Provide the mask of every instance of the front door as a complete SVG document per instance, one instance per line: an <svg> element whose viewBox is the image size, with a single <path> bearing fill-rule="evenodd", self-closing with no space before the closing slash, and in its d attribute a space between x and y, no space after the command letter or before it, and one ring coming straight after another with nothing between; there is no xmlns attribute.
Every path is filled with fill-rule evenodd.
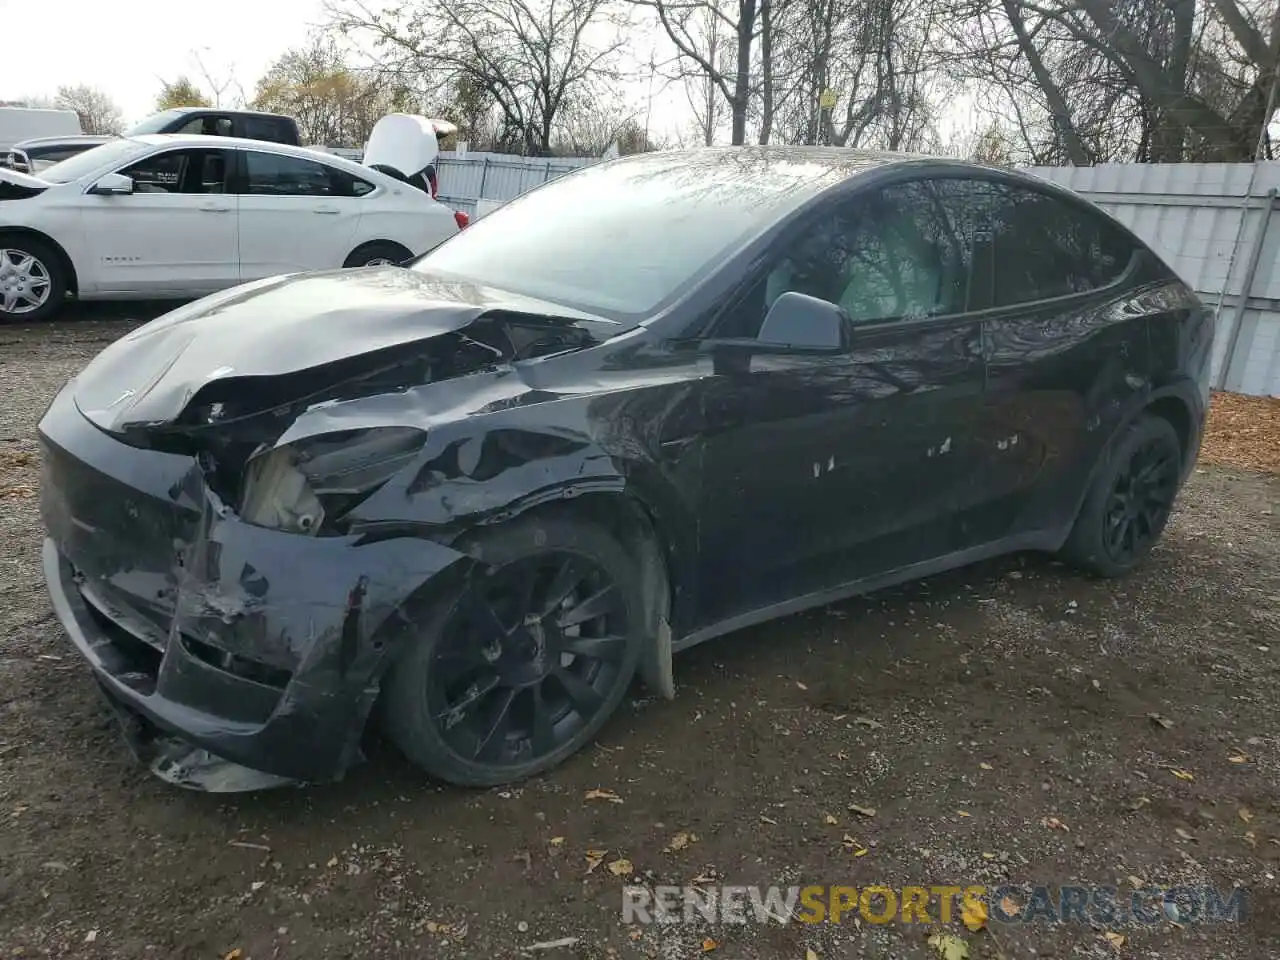
<svg viewBox="0 0 1280 960"><path fill-rule="evenodd" d="M210 149L178 149L153 154L118 172L133 179L134 193L127 195L86 195L84 222L90 248L98 252L95 289L109 293L145 296L200 296L238 283L239 273L237 250L236 197L227 193L228 152Z"/></svg>
<svg viewBox="0 0 1280 960"><path fill-rule="evenodd" d="M258 150L242 150L243 173L238 179L240 218L240 277L244 282L287 273L340 268L353 249L362 205L350 188L351 177L318 161Z"/></svg>
<svg viewBox="0 0 1280 960"><path fill-rule="evenodd" d="M715 354L714 339L754 337L771 302L790 289L842 305L850 319L850 348L836 356L812 356L763 347L747 359L727 353L703 385L705 432L700 569L700 626L975 546L966 524L967 499L981 454L971 441L984 396L980 322L966 313L971 245L959 210L949 210L926 180L890 185L818 217L781 245L762 273L720 319L703 348Z"/></svg>

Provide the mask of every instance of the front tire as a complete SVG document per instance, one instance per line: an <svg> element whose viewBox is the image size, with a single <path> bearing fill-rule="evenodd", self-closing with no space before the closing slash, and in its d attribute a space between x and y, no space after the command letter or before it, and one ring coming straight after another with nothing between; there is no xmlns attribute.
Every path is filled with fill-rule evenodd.
<svg viewBox="0 0 1280 960"><path fill-rule="evenodd" d="M1117 577L1128 573L1143 560L1164 530L1178 492L1181 477L1182 445L1173 426L1165 419L1145 413L1133 421L1115 443L1092 484L1062 554L1064 559L1083 569L1104 577Z"/></svg>
<svg viewBox="0 0 1280 960"><path fill-rule="evenodd" d="M66 294L66 276L60 259L52 248L41 241L23 236L0 237L0 321L19 322L40 322L52 316L61 306Z"/></svg>
<svg viewBox="0 0 1280 960"><path fill-rule="evenodd" d="M623 546L597 525L581 519L532 516L479 534L466 549L490 570L475 574L461 590L435 600L419 622L420 628L392 668L385 690L384 724L391 739L412 762L439 779L463 786L491 786L520 780L553 767L590 742L622 700L633 677L643 642L644 599L635 565Z"/></svg>

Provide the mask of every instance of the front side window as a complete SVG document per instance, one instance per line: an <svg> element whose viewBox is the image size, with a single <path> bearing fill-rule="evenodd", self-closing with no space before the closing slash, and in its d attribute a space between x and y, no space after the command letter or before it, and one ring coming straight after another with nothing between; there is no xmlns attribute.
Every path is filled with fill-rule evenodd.
<svg viewBox="0 0 1280 960"><path fill-rule="evenodd" d="M947 182L916 181L887 186L830 212L802 231L801 237L781 250L771 269L725 317L715 336L755 337L770 306L785 292L800 292L841 306L855 324L901 321L960 313L966 311L972 250L972 231L963 197Z"/></svg>
<svg viewBox="0 0 1280 960"><path fill-rule="evenodd" d="M152 155L120 171L134 181L134 193L209 194L226 192L226 154L219 150L197 149L169 151Z"/></svg>
<svg viewBox="0 0 1280 960"><path fill-rule="evenodd" d="M246 191L248 195L317 197L341 196L341 184L336 188L328 166L317 162L300 158L255 151L245 151Z"/></svg>

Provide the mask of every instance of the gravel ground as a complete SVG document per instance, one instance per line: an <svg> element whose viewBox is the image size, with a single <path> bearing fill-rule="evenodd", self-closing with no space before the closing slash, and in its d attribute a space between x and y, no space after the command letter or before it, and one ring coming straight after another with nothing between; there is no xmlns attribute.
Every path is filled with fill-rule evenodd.
<svg viewBox="0 0 1280 960"><path fill-rule="evenodd" d="M39 571L34 424L58 387L129 324L100 309L86 322L0 332L0 641L0 957L186 958L551 957L751 958L938 957L943 929L966 944L969 957L1273 958L1280 955L1280 731L1276 687L1280 634L1280 477L1207 463L1195 472L1165 539L1142 570L1123 582L1090 582L1040 557L1016 556L726 637L678 658L675 702L631 701L592 747L552 774L508 790L464 791L427 783L385 746L339 785L225 798L167 788L135 766L50 610ZM1242 922L1111 927L1083 923L986 926L846 923L626 926L619 915L627 872L647 883L966 885L1012 883L1133 885L1240 884L1248 896ZM573 945L525 953L531 945L567 938ZM1205 459L1231 460L1215 437ZM586 798L595 789L611 791L619 802ZM1258 466L1266 451L1235 458Z"/></svg>

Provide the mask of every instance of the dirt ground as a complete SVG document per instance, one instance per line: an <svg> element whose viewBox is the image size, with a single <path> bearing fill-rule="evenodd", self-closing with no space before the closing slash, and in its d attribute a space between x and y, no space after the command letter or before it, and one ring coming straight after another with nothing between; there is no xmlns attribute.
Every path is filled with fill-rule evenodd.
<svg viewBox="0 0 1280 960"><path fill-rule="evenodd" d="M1142 571L1121 582L1091 582L1039 557L1017 556L722 638L678 658L676 701L631 700L592 747L553 773L509 790L467 791L430 784L385 746L339 785L225 797L180 792L136 768L49 608L39 568L34 425L56 389L128 325L106 310L90 321L0 332L0 956L241 960L396 957L933 958L940 924L682 924L627 927L620 918L626 859L642 883L825 884L1079 884L1244 887L1247 897L1241 922L1102 927L1084 923L945 927L977 957L1273 958L1280 955L1280 629L1280 478L1245 466L1276 468L1280 432L1242 440L1276 405L1227 397L1215 411L1215 432L1164 540ZM592 789L612 791L621 802L586 799ZM530 946L568 938L570 946L526 952Z"/></svg>

